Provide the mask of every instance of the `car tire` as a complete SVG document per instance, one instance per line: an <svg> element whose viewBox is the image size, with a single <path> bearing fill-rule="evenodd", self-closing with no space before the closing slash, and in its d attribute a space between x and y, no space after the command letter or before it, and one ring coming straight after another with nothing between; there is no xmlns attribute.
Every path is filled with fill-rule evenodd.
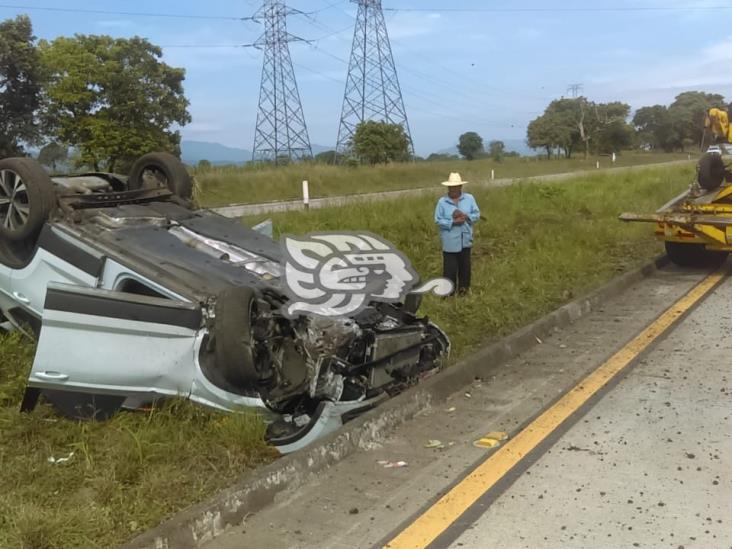
<svg viewBox="0 0 732 549"><path fill-rule="evenodd" d="M26 248L35 248L35 240L56 206L56 194L50 177L36 160L28 158L7 158L0 161L0 238L10 243L21 243Z"/></svg>
<svg viewBox="0 0 732 549"><path fill-rule="evenodd" d="M143 156L136 161L131 168L128 180L128 190L139 190L146 186L146 179L154 178L159 186L166 186L169 190L182 199L188 200L192 197L193 187L192 178L181 161L171 153L151 153Z"/></svg>
<svg viewBox="0 0 732 549"><path fill-rule="evenodd" d="M721 186L725 179L725 167L724 162L719 154L709 153L705 153L699 161L697 168L699 186L704 189L710 191L714 190Z"/></svg>
<svg viewBox="0 0 732 549"><path fill-rule="evenodd" d="M728 252L709 250L706 249L703 244L671 242L666 241L665 244L666 253L670 260L675 264L682 267L718 267L727 259Z"/></svg>
<svg viewBox="0 0 732 549"><path fill-rule="evenodd" d="M257 369L255 361L255 344L253 340L251 319L255 312L256 303L254 291L250 288L243 287L226 290L218 294L215 307L214 336L214 345L216 360L216 367L226 381L240 389L247 389L257 387L262 381L262 376Z"/></svg>

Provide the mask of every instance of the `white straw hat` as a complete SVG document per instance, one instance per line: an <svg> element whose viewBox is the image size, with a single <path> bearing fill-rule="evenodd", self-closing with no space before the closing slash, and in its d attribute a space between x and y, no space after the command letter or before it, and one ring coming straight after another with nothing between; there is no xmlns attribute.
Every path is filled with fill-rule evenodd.
<svg viewBox="0 0 732 549"><path fill-rule="evenodd" d="M459 186L469 183L462 180L459 173L451 173L448 178L449 179L441 184L447 187Z"/></svg>

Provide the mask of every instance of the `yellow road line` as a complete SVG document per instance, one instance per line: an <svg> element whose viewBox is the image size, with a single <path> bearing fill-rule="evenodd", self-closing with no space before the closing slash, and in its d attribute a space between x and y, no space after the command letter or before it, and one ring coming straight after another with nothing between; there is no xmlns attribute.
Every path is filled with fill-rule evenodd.
<svg viewBox="0 0 732 549"><path fill-rule="evenodd" d="M595 371L589 375L512 439L493 454L474 471L439 500L385 546L389 549L406 549L423 548L431 543L529 453L543 441L577 410L619 373L634 359L663 334L683 315L715 288L725 275L718 272L707 277L660 316L648 327Z"/></svg>

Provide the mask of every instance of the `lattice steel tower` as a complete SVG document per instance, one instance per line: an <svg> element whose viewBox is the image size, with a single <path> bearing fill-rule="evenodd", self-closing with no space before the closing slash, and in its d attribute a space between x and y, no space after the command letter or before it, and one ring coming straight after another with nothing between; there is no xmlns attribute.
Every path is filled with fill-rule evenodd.
<svg viewBox="0 0 732 549"><path fill-rule="evenodd" d="M359 123L370 120L384 121L403 125L410 142L410 153L414 151L402 94L398 79L383 12L381 0L350 0L358 5L358 13L347 79L337 145L338 152L344 153L348 151L350 141Z"/></svg>
<svg viewBox="0 0 732 549"><path fill-rule="evenodd" d="M253 152L253 160L271 160L277 164L284 158L294 160L313 155L290 54L289 43L304 40L289 33L286 26L287 16L298 11L287 8L284 0L264 0L263 6L254 19L264 21L265 32L256 43L257 48L264 50L264 56L256 131Z"/></svg>

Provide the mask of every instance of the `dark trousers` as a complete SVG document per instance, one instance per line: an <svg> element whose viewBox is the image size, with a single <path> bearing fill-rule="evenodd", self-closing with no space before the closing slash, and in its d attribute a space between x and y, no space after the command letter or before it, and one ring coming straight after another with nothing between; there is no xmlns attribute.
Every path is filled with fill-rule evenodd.
<svg viewBox="0 0 732 549"><path fill-rule="evenodd" d="M443 276L453 282L455 288L460 292L465 292L470 288L471 280L471 248L463 248L461 252L453 253L447 252L443 252Z"/></svg>

